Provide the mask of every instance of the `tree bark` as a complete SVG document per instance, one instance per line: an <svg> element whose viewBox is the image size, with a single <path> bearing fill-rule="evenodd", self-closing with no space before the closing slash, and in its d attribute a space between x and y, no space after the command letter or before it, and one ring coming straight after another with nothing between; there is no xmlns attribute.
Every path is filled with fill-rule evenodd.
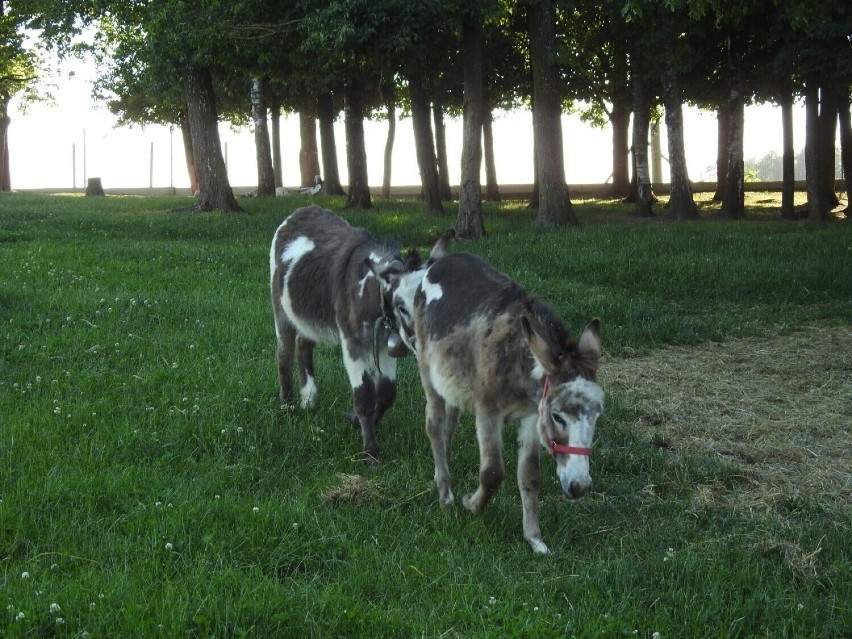
<svg viewBox="0 0 852 639"><path fill-rule="evenodd" d="M633 122L632 144L633 166L633 191L631 195L634 206L634 214L638 217L650 217L654 216L652 208L653 198L651 187L648 157L649 105L645 87L644 69L640 43L638 39L638 33L633 35L633 49L630 58Z"/></svg>
<svg viewBox="0 0 852 639"><path fill-rule="evenodd" d="M669 214L680 220L696 220L700 218L694 199L692 186L689 179L686 162L681 92L676 72L671 63L674 55L673 50L669 50L667 57L669 61L664 85L665 118L667 131L670 172L670 185Z"/></svg>
<svg viewBox="0 0 852 639"><path fill-rule="evenodd" d="M4 95L0 97L0 192L9 192L11 189L11 185L9 161L8 131L10 120L8 114L8 98Z"/></svg>
<svg viewBox="0 0 852 639"><path fill-rule="evenodd" d="M744 169L743 146L744 122L744 103L740 44L737 37L729 35L728 42L729 97L730 130L727 144L728 162L724 194L719 216L726 219L741 219L745 217L744 198Z"/></svg>
<svg viewBox="0 0 852 639"><path fill-rule="evenodd" d="M349 179L349 193L345 208L370 209L372 205L368 182L367 159L363 127L364 115L361 95L357 81L346 85L344 91L344 101L347 159Z"/></svg>
<svg viewBox="0 0 852 639"><path fill-rule="evenodd" d="M449 177L448 160L446 146L446 130L444 119L443 107L438 102L433 102L432 109L435 132L435 139L436 155L438 174L438 184L440 196L442 201L452 201L452 195Z"/></svg>
<svg viewBox="0 0 852 639"><path fill-rule="evenodd" d="M826 222L828 208L822 198L823 193L820 175L821 166L819 148L819 90L815 81L811 80L806 82L805 93L806 119L805 159L806 171L806 179L808 198L808 219L815 222Z"/></svg>
<svg viewBox="0 0 852 639"><path fill-rule="evenodd" d="M336 116L333 95L329 91L319 96L317 104L320 135L320 142L322 150L323 183L322 190L323 195L335 196L346 195L340 181L337 156L336 141L334 131L334 123Z"/></svg>
<svg viewBox="0 0 852 639"><path fill-rule="evenodd" d="M87 185L85 193L86 196L104 196L105 194L102 184L102 181L100 177L92 177L87 179Z"/></svg>
<svg viewBox="0 0 852 639"><path fill-rule="evenodd" d="M383 182L382 185L382 197L387 198L391 198L391 185L392 159L396 127L396 103L394 99L390 99L387 104L388 132L384 152Z"/></svg>
<svg viewBox="0 0 852 639"><path fill-rule="evenodd" d="M197 170L192 145L192 141L190 127L188 117L185 113L182 113L179 122L181 130L184 152L191 192L194 195L199 192L199 187Z"/></svg>
<svg viewBox="0 0 852 639"><path fill-rule="evenodd" d="M265 95L265 84L262 78L254 77L252 81L250 94L256 151L256 157L258 176L257 197L275 197L275 181L267 120L267 111Z"/></svg>
<svg viewBox="0 0 852 639"><path fill-rule="evenodd" d="M839 203L835 189L836 139L838 115L838 95L833 85L823 84L820 89L819 136L820 183L822 192L822 200L829 211L836 207Z"/></svg>
<svg viewBox="0 0 852 639"><path fill-rule="evenodd" d="M463 68L464 93L463 98L463 139L459 196L459 207L455 227L456 235L461 238L478 238L486 235L482 213L480 176L482 159L482 131L484 96L481 46L482 30L478 15L471 11L462 21Z"/></svg>
<svg viewBox="0 0 852 639"><path fill-rule="evenodd" d="M196 164L199 186L199 199L194 208L197 211L220 210L224 212L244 212L237 203L228 179L218 131L218 116L211 74L207 68L191 67L184 69L183 82L188 112L188 118L192 142L193 154Z"/></svg>
<svg viewBox="0 0 852 639"><path fill-rule="evenodd" d="M414 131L415 144L418 166L420 171L423 194L429 214L434 215L443 215L443 209L441 201L433 140L429 105L420 75L415 73L409 79L409 87L411 103L412 122Z"/></svg>
<svg viewBox="0 0 852 639"><path fill-rule="evenodd" d="M301 109L299 113L300 135L301 146L299 155L300 177L300 184L302 188L315 186L315 176L320 175L319 155L317 141L316 118L305 109Z"/></svg>
<svg viewBox="0 0 852 639"><path fill-rule="evenodd" d="M841 163L845 180L847 203L845 211L846 215L846 220L849 221L852 214L852 114L850 110L849 87L845 86L839 93L840 97L838 103L839 123L840 129Z"/></svg>
<svg viewBox="0 0 852 639"><path fill-rule="evenodd" d="M555 60L556 41L554 0L533 0L530 9L529 33L530 37L530 54L533 76L534 137L536 142L539 189L539 206L535 224L546 227L570 224L579 225L571 203L565 178L561 117L561 82Z"/></svg>
<svg viewBox="0 0 852 639"><path fill-rule="evenodd" d="M484 199L487 201L501 201L499 189L499 185L497 180L493 138L493 115L490 107L487 102L483 106L483 124L482 128L483 136L483 147L485 167L486 182Z"/></svg>
<svg viewBox="0 0 852 639"><path fill-rule="evenodd" d="M783 146L782 159L782 190L781 217L789 220L796 219L796 215L794 206L795 184L795 157L793 133L793 98L791 90L788 85L783 91L780 101L782 120L782 141Z"/></svg>
<svg viewBox="0 0 852 639"><path fill-rule="evenodd" d="M712 200L715 202L721 202L723 198L725 181L727 175L728 165L728 139L730 135L730 115L729 106L726 102L717 109L717 149L716 172L716 188Z"/></svg>
<svg viewBox="0 0 852 639"><path fill-rule="evenodd" d="M630 189L629 166L629 146L628 137L630 113L628 104L617 102L612 105L612 110L609 117L612 128L612 183L611 196L619 198L626 197Z"/></svg>
<svg viewBox="0 0 852 639"><path fill-rule="evenodd" d="M280 123L280 105L276 99L270 105L270 121L271 147L274 182L276 187L283 187L283 176L281 150Z"/></svg>

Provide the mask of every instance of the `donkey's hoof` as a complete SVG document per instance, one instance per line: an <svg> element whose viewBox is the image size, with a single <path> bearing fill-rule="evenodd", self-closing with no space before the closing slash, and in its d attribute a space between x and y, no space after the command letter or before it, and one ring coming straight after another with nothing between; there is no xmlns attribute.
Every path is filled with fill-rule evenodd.
<svg viewBox="0 0 852 639"><path fill-rule="evenodd" d="M444 511L451 511L455 506L455 498L452 492L449 492L448 494L439 498L439 503L441 507Z"/></svg>
<svg viewBox="0 0 852 639"><path fill-rule="evenodd" d="M549 549L544 542L540 539L529 539L527 540L535 554L539 554L543 555L551 553Z"/></svg>
<svg viewBox="0 0 852 639"><path fill-rule="evenodd" d="M463 506L475 515L481 515L484 509L484 504L477 497L477 493L468 493L463 497L462 502Z"/></svg>
<svg viewBox="0 0 852 639"><path fill-rule="evenodd" d="M378 467L381 463L380 453L377 447L373 449L364 450L361 456L362 460L368 465L374 467Z"/></svg>
<svg viewBox="0 0 852 639"><path fill-rule="evenodd" d="M346 417L346 420L354 427L360 429L360 422L355 412L351 410Z"/></svg>

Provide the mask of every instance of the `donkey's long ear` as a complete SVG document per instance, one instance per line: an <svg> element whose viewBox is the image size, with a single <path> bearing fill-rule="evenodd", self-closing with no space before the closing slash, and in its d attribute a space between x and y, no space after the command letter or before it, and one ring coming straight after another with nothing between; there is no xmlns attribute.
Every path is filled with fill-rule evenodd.
<svg viewBox="0 0 852 639"><path fill-rule="evenodd" d="M553 375L559 371L559 362L553 351L546 341L536 329L533 324L538 322L526 315L521 315L520 322L522 330L532 353L538 363L548 375Z"/></svg>
<svg viewBox="0 0 852 639"><path fill-rule="evenodd" d="M371 258L365 258L365 265L377 276L384 286L392 286L398 283L400 277L405 270L405 266L399 259L387 260L383 259L379 260L375 260Z"/></svg>
<svg viewBox="0 0 852 639"><path fill-rule="evenodd" d="M600 331L600 323L599 319L595 318L585 328L578 342L578 353L576 359L576 364L582 374L589 379L595 379L597 369L601 350Z"/></svg>
<svg viewBox="0 0 852 639"><path fill-rule="evenodd" d="M456 233L454 228L450 228L441 235L436 241L430 252L429 259L430 263L435 261L445 256L447 247L455 237Z"/></svg>

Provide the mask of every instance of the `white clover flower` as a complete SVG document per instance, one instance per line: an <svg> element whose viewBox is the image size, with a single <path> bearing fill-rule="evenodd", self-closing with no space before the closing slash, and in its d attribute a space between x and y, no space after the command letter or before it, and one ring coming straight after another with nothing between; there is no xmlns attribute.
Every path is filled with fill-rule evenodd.
<svg viewBox="0 0 852 639"><path fill-rule="evenodd" d="M495 605L497 601L495 597L493 596L492 595L489 599L489 604L491 605Z"/></svg>
<svg viewBox="0 0 852 639"><path fill-rule="evenodd" d="M252 509L254 513L259 513L260 508L256 506Z"/></svg>
<svg viewBox="0 0 852 639"><path fill-rule="evenodd" d="M51 603L49 607L49 611L52 613L57 613L61 611L61 606L57 603Z"/></svg>
<svg viewBox="0 0 852 639"><path fill-rule="evenodd" d="M29 579L30 575L29 573L25 571L26 572L22 572L21 577L23 579Z"/></svg>
<svg viewBox="0 0 852 639"><path fill-rule="evenodd" d="M58 617L55 619L55 623L58 625L64 625L65 623L65 621L63 617Z"/></svg>
<svg viewBox="0 0 852 639"><path fill-rule="evenodd" d="M661 636L659 632L655 631L652 635L652 639L660 639Z"/></svg>
<svg viewBox="0 0 852 639"><path fill-rule="evenodd" d="M19 611L15 617L15 619L19 621L24 619L25 618L25 614L22 610L20 613Z"/></svg>
<svg viewBox="0 0 852 639"><path fill-rule="evenodd" d="M165 549L167 550L171 550L173 549L173 545L171 542L167 542L165 545Z"/></svg>
<svg viewBox="0 0 852 639"><path fill-rule="evenodd" d="M90 602L89 606L89 610L91 611L95 610L96 606L96 603L94 602Z"/></svg>

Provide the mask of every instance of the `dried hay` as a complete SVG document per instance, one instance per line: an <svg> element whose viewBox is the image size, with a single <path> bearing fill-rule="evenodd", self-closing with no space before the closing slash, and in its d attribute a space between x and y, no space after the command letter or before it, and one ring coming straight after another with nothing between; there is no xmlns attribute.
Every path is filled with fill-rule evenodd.
<svg viewBox="0 0 852 639"><path fill-rule="evenodd" d="M764 510L776 506L780 500L804 496L816 497L827 506L852 512L852 433L852 328L845 326L806 326L792 336L738 339L719 344L664 348L642 356L606 360L601 367L601 383L605 389L622 393L638 412L635 427L662 446L674 451L709 453L738 464L746 477L742 492L733 495L714 487L696 487L696 506L707 506L719 499L747 509Z"/></svg>
<svg viewBox="0 0 852 639"><path fill-rule="evenodd" d="M331 503L350 503L356 505L361 505L368 502L380 500L382 495L379 483L375 480L365 478L361 476L343 473L338 473L338 477L341 481L340 485L326 490L322 492L322 498Z"/></svg>

